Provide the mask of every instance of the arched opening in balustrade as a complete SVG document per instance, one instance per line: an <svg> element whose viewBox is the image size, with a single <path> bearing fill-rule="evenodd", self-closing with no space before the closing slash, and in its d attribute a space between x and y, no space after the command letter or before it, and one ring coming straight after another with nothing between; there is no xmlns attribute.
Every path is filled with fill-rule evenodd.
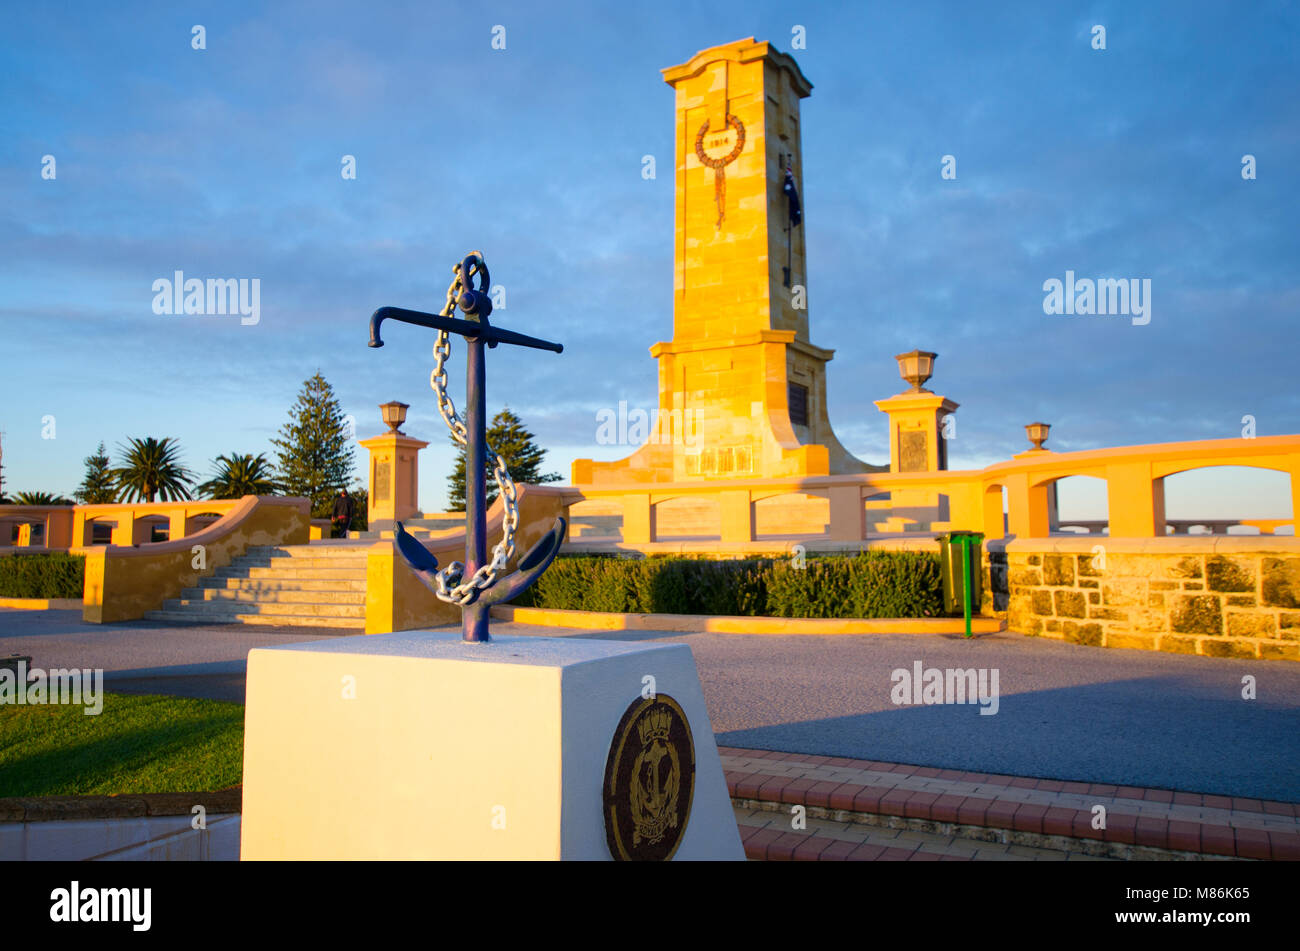
<svg viewBox="0 0 1300 951"><path fill-rule="evenodd" d="M12 546L17 544L22 525L27 524L31 524L29 520L18 518L9 518L0 520L0 532L5 540L4 543L7 546Z"/></svg>
<svg viewBox="0 0 1300 951"><path fill-rule="evenodd" d="M1289 472L1253 466L1207 466L1178 471L1164 477L1166 521L1171 535L1294 535L1294 527L1291 494L1291 477Z"/></svg>
<svg viewBox="0 0 1300 951"><path fill-rule="evenodd" d="M622 501L617 498L592 498L584 499L569 506L568 516L569 522L569 541L577 543L615 541L622 541L623 516Z"/></svg>
<svg viewBox="0 0 1300 951"><path fill-rule="evenodd" d="M116 528L117 522L116 518L110 517L101 517L99 518L88 518L85 522L85 534L82 540L74 539L74 544L78 542L87 545L112 545L113 534Z"/></svg>
<svg viewBox="0 0 1300 951"><path fill-rule="evenodd" d="M152 543L168 541L170 536L169 525L169 519L165 516L159 516L146 515L137 518L135 524L135 544Z"/></svg>
<svg viewBox="0 0 1300 951"><path fill-rule="evenodd" d="M654 541L721 541L721 513L720 502L716 495L686 495L664 500L654 504L653 509Z"/></svg>
<svg viewBox="0 0 1300 951"><path fill-rule="evenodd" d="M892 497L890 492L886 491L870 495L864 501L866 534L869 536L882 533L888 528L888 521L892 516Z"/></svg>
<svg viewBox="0 0 1300 951"><path fill-rule="evenodd" d="M1049 525L1052 535L1105 535L1109 533L1109 517L1108 486L1105 479L1087 475L1072 475L1059 478L1048 484Z"/></svg>
<svg viewBox="0 0 1300 951"><path fill-rule="evenodd" d="M827 496L798 493L785 494L759 499L753 503L754 535L756 540L770 541L798 539L827 534L829 530L830 504Z"/></svg>
<svg viewBox="0 0 1300 951"><path fill-rule="evenodd" d="M10 516L0 530L6 533L9 545L16 545L23 544L22 537L25 528L27 533L27 539L25 543L26 547L44 547L44 518L30 516Z"/></svg>
<svg viewBox="0 0 1300 951"><path fill-rule="evenodd" d="M192 535L206 528L224 516L222 513L212 512L202 512L200 513L187 516L186 521L186 535Z"/></svg>

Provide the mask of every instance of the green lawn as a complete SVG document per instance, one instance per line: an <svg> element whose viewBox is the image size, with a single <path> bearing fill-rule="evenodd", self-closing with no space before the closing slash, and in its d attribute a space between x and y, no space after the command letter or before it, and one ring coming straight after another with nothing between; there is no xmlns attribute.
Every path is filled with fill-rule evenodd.
<svg viewBox="0 0 1300 951"><path fill-rule="evenodd" d="M244 708L242 704L172 697L107 694L101 714L87 717L81 705L0 706L0 797L203 791L219 790L242 782Z"/></svg>

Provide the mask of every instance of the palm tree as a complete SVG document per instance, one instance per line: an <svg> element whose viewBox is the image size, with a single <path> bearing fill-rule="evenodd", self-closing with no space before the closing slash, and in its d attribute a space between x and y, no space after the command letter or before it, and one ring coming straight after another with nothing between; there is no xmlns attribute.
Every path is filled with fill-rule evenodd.
<svg viewBox="0 0 1300 951"><path fill-rule="evenodd" d="M189 489L193 482L194 475L182 465L179 458L179 445L171 436L160 440L147 436L144 440L132 438L127 446L119 446L124 464L112 470L113 477L123 493L122 500L130 502L142 499L152 504L159 495L163 501L192 499Z"/></svg>
<svg viewBox="0 0 1300 951"><path fill-rule="evenodd" d="M279 490L279 485L272 477L270 465L263 452L256 455L233 453L229 455L219 455L213 464L214 477L196 488L199 495L207 495L214 499L238 499L245 495L271 495Z"/></svg>
<svg viewBox="0 0 1300 951"><path fill-rule="evenodd" d="M16 493L10 504L36 506L69 505L76 504L70 500L48 492L40 491Z"/></svg>

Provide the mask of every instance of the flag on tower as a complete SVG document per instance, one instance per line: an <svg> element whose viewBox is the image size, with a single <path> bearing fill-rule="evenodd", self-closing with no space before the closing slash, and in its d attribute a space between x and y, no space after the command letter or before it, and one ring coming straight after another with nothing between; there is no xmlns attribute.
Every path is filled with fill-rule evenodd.
<svg viewBox="0 0 1300 951"><path fill-rule="evenodd" d="M791 169L788 165L785 171L785 177L783 187L783 191L788 200L789 222L791 226L798 226L801 222L801 210L799 197Z"/></svg>

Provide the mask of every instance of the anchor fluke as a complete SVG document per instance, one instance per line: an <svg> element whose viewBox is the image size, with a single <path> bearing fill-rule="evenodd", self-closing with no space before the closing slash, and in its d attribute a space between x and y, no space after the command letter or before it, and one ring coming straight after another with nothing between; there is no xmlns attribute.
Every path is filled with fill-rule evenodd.
<svg viewBox="0 0 1300 951"><path fill-rule="evenodd" d="M567 524L563 517L557 517L552 527L520 560L516 572L502 579L480 596L481 600L489 605L509 601L532 585L551 564L564 540Z"/></svg>
<svg viewBox="0 0 1300 951"><path fill-rule="evenodd" d="M405 530L403 524L399 521L395 523L396 546L409 566L416 570L434 572L438 570L439 564L435 556L416 539Z"/></svg>

